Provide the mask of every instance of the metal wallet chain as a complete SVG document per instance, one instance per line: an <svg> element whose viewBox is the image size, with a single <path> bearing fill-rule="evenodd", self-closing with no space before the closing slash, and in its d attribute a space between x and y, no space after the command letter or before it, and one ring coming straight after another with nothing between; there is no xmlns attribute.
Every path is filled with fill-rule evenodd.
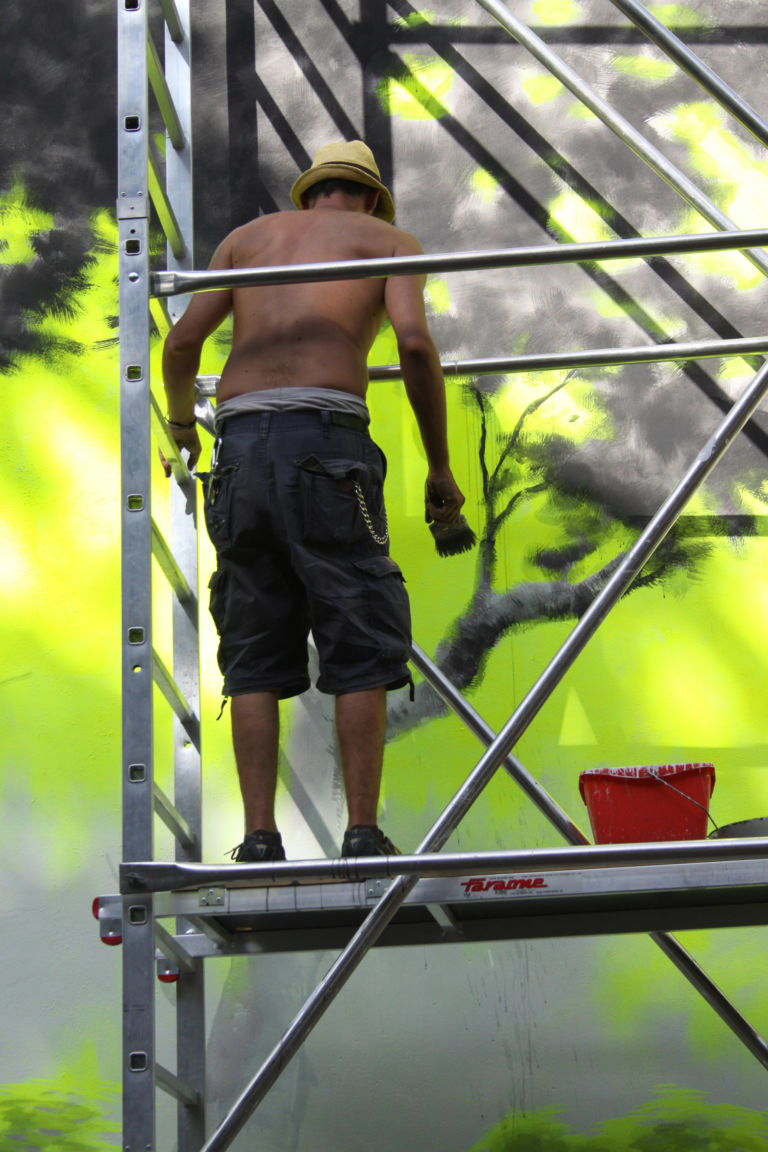
<svg viewBox="0 0 768 1152"><path fill-rule="evenodd" d="M370 513L366 503L364 494L358 481L354 481L354 488L362 516L372 538L378 545L383 546L387 544L388 540L388 522L385 512L384 521L384 534L380 536L376 533Z"/></svg>

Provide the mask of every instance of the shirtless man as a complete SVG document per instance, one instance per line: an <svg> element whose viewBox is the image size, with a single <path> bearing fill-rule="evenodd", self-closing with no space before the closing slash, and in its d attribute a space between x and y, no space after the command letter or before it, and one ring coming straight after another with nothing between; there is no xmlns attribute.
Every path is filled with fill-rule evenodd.
<svg viewBox="0 0 768 1152"><path fill-rule="evenodd" d="M240 288L198 293L166 339L162 361L170 433L193 469L202 451L194 421L194 383L204 342L232 310L234 341L217 390L216 441L205 501L206 522L219 566L211 580L211 609L220 637L218 660L232 705L233 743L245 813L245 839L236 851L237 862L285 859L274 815L279 733L278 701L308 688L306 639L310 627L320 659L319 689L335 695L335 720L349 819L341 854L360 857L398 851L376 825L385 733L385 691L409 684L410 617L402 576L390 557L382 490L386 463L368 434L367 355L386 314L395 332L407 396L415 415L428 462L426 516L438 522L455 523L464 500L449 467L444 383L437 353L428 331L423 300L424 276ZM325 146L295 183L290 196L300 211L279 212L255 219L227 236L213 255L212 270L419 254L418 241L393 226L394 207L368 146L356 141Z"/></svg>

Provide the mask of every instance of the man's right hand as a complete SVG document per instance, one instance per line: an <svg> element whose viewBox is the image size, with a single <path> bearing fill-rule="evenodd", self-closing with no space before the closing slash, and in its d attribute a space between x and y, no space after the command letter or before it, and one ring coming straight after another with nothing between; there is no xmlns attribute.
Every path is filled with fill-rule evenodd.
<svg viewBox="0 0 768 1152"><path fill-rule="evenodd" d="M465 501L465 497L458 487L450 469L439 472L431 470L427 476L425 496L425 520L428 524L433 521L441 523L454 523L459 517L461 508Z"/></svg>

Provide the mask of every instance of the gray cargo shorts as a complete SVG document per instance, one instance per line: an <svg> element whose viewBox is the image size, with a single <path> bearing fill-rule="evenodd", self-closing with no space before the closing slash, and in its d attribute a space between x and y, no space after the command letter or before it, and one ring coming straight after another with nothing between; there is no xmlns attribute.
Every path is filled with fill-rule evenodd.
<svg viewBox="0 0 768 1152"><path fill-rule="evenodd" d="M409 603L401 570L389 556L383 489L387 461L371 439L361 417L311 409L239 414L228 418L215 446L211 473L204 477L206 527L217 554L217 568L210 581L210 608L220 639L218 658L226 696L267 690L283 698L299 694L309 686L307 638L311 629L319 657L318 689L335 696L376 687L399 688L412 680L407 666L411 644Z"/></svg>

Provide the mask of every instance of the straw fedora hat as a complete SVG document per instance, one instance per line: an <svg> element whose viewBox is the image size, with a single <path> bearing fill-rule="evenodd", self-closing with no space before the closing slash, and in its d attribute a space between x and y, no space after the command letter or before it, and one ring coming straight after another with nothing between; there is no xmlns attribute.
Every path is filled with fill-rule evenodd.
<svg viewBox="0 0 768 1152"><path fill-rule="evenodd" d="M380 194L374 214L387 222L391 222L395 214L393 199L389 191L381 181L378 167L371 151L363 141L357 140L349 142L337 142L323 146L316 153L311 167L300 175L291 189L291 200L297 208L301 208L301 196L319 181L335 178L354 181L376 189Z"/></svg>

